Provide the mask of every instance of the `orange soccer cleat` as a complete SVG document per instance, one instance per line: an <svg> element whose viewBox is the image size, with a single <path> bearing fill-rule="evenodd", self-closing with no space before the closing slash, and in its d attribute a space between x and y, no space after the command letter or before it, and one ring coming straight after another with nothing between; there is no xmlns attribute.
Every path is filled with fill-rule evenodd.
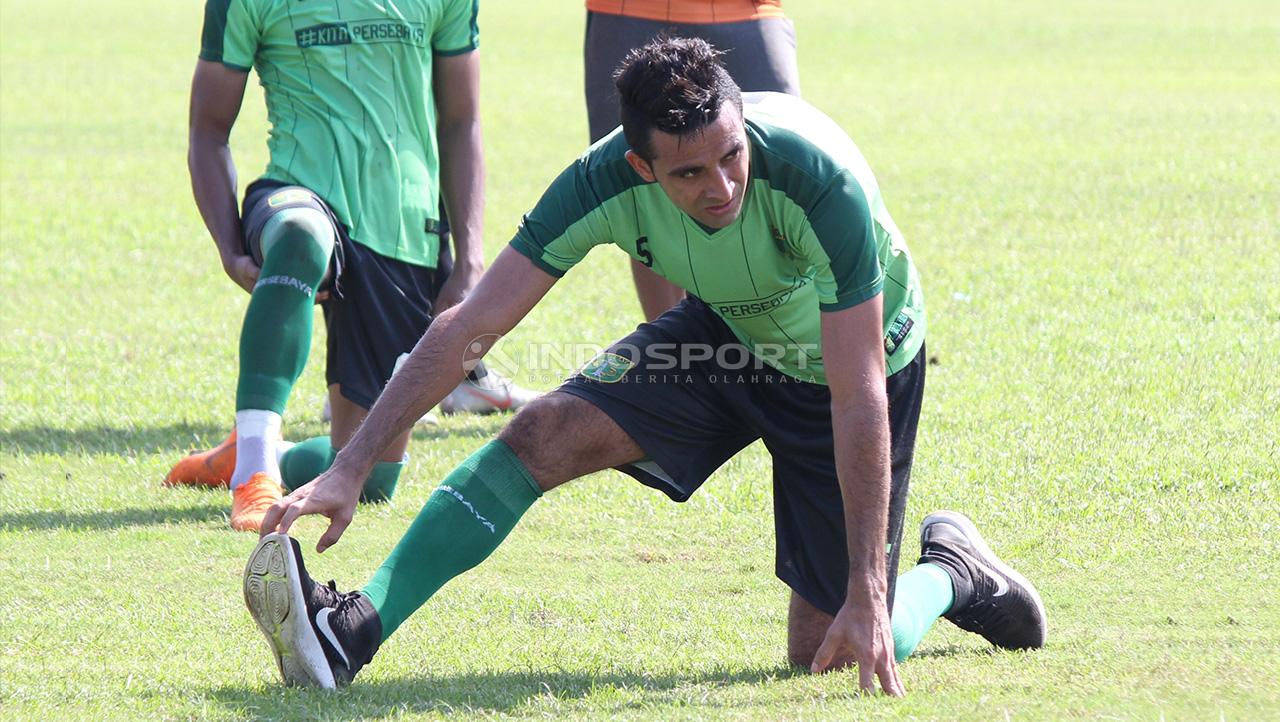
<svg viewBox="0 0 1280 722"><path fill-rule="evenodd" d="M258 472L251 476L249 480L232 490L233 502L230 522L233 529L239 531L259 532L266 512L275 502L282 498L282 488L279 482L264 472Z"/></svg>
<svg viewBox="0 0 1280 722"><path fill-rule="evenodd" d="M179 461L168 473L163 483L167 486L180 485L189 485L219 487L225 487L229 485L236 463L236 432L233 430L228 438L212 449L192 454Z"/></svg>

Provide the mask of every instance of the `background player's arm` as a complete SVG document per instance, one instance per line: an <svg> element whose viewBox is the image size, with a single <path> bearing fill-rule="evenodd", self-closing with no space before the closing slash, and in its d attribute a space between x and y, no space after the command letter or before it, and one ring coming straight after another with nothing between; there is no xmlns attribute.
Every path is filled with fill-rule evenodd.
<svg viewBox="0 0 1280 722"><path fill-rule="evenodd" d="M192 81L189 116L189 140L188 163L194 197L204 222L217 246L225 273L250 293L260 271L251 258L243 253L240 222L237 202L236 173L229 145L229 135L242 103L248 73L232 69L218 62L199 60Z"/></svg>
<svg viewBox="0 0 1280 722"><path fill-rule="evenodd" d="M455 266L436 300L437 309L444 309L461 302L479 280L484 266L483 241L483 217L485 170L479 109L479 52L473 51L457 55L439 55L434 58L433 89L437 112L437 138L441 162L441 191L450 224L455 252Z"/></svg>
<svg viewBox="0 0 1280 722"><path fill-rule="evenodd" d="M399 371L395 373L351 441L343 448L328 471L275 504L265 516L261 533L287 532L294 520L304 514L321 514L332 519L329 527L320 539L316 549L320 552L337 541L351 520L364 480L387 446L462 381L465 375L464 362L478 361L501 336L523 319L557 280L510 246L501 253L464 302L438 315Z"/></svg>
<svg viewBox="0 0 1280 722"><path fill-rule="evenodd" d="M832 415L837 473L842 493L848 544L849 568L847 596L814 659L813 671L822 671L834 665L851 661L858 663L861 688L872 692L877 676L885 692L900 696L903 692L894 661L894 647L887 604L886 544L890 485L890 442L882 332L882 294L877 294L870 299L844 310L822 313L821 328L824 360L832 399Z"/></svg>

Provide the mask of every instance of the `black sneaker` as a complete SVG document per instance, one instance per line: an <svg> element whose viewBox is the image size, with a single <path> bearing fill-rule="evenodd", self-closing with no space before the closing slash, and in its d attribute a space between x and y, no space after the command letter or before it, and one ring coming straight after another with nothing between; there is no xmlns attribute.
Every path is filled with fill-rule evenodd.
<svg viewBox="0 0 1280 722"><path fill-rule="evenodd" d="M243 591L247 607L269 643L284 683L296 686L317 686L329 689L349 684L354 676L376 653L381 641L381 623L369 600L358 592L338 593L332 581L328 586L316 584L306 572L298 543L287 535L274 533L262 538L250 556L244 575Z"/></svg>
<svg viewBox="0 0 1280 722"><path fill-rule="evenodd" d="M921 563L935 563L949 572L954 586L954 602L945 617L961 628L979 634L996 646L1007 649L1033 649L1042 647L1046 641L1047 621L1042 601L1033 585L1022 575L999 559L992 551L970 519L958 512L940 511L926 516L921 526Z"/></svg>

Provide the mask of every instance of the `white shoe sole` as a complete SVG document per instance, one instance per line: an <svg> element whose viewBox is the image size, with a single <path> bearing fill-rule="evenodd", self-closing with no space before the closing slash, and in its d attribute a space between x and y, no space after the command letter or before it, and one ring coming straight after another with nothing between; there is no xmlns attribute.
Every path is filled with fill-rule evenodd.
<svg viewBox="0 0 1280 722"><path fill-rule="evenodd" d="M960 529L972 548L978 553L983 563L1004 575L1013 583L1022 587L1029 595L1033 601L1038 615L1042 622L1044 633L1040 640L1040 647L1045 644L1048 629L1047 618L1041 598L1036 589L1026 577L1005 563L995 554L971 520L961 513L949 511L939 511L926 516L921 525L921 542L923 546L925 529L934 522L943 522Z"/></svg>
<svg viewBox="0 0 1280 722"><path fill-rule="evenodd" d="M288 686L317 686L327 689L336 689L335 679L324 652L308 618L298 568L290 547L291 543L286 535L274 533L261 539L250 556L244 575L243 592L249 612L268 641L282 678Z"/></svg>

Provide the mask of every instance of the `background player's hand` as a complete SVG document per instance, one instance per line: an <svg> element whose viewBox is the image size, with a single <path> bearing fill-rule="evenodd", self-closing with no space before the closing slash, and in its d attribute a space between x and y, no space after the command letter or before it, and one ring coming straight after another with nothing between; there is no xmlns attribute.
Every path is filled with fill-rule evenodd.
<svg viewBox="0 0 1280 722"><path fill-rule="evenodd" d="M461 303L477 284L484 271L483 264L474 264L458 263L453 268L448 278L441 288L433 305L433 315L437 315L448 308Z"/></svg>
<svg viewBox="0 0 1280 722"><path fill-rule="evenodd" d="M223 260L223 268L227 275L247 292L252 293L255 284L259 278L260 268L249 255L237 255Z"/></svg>
<svg viewBox="0 0 1280 722"><path fill-rule="evenodd" d="M858 604L852 607L847 601L838 612L814 658L810 671L817 673L857 664L861 691L874 693L877 676L883 689L890 696L903 696L905 691L898 675L894 655L894 645L888 613L883 604Z"/></svg>
<svg viewBox="0 0 1280 722"><path fill-rule="evenodd" d="M328 471L279 500L266 513L260 531L261 536L274 532L287 533L295 520L304 515L319 514L327 517L331 522L317 544L317 552L322 552L337 542L352 520L364 480L338 471L331 467Z"/></svg>

